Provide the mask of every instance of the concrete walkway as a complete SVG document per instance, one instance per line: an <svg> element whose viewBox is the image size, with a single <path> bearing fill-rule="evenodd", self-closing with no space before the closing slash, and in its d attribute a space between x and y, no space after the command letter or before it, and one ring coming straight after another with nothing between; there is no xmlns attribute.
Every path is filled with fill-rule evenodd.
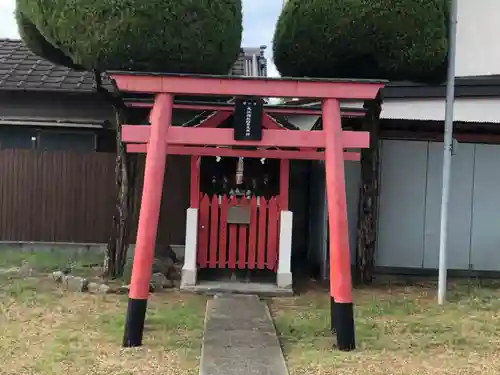
<svg viewBox="0 0 500 375"><path fill-rule="evenodd" d="M283 355L267 305L256 296L225 295L215 297L207 303L205 322L205 327L200 368L200 375L288 375Z"/></svg>

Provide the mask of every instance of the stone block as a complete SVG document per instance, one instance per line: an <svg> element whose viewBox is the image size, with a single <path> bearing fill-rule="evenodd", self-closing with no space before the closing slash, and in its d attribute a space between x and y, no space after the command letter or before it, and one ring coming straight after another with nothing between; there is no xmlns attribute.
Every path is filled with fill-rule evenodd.
<svg viewBox="0 0 500 375"><path fill-rule="evenodd" d="M159 273L154 273L151 278L151 284L153 284L156 290L157 289L161 289L174 287L172 281L167 278L163 273L157 272Z"/></svg>
<svg viewBox="0 0 500 375"><path fill-rule="evenodd" d="M63 282L65 276L64 272L60 271L56 271L51 274L52 278L55 282L59 284Z"/></svg>
<svg viewBox="0 0 500 375"><path fill-rule="evenodd" d="M88 290L88 280L84 278L70 275L66 275L64 278L64 285L67 290L77 292L84 292Z"/></svg>
<svg viewBox="0 0 500 375"><path fill-rule="evenodd" d="M95 294L106 294L111 292L111 287L105 284L90 282L88 285L88 292Z"/></svg>

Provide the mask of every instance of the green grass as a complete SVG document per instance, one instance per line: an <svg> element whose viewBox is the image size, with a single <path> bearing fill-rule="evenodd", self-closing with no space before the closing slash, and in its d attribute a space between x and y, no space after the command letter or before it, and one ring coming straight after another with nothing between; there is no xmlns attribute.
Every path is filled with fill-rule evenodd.
<svg viewBox="0 0 500 375"><path fill-rule="evenodd" d="M95 252L90 252L78 253L69 249L58 249L55 251L24 251L5 249L0 249L0 274L4 271L12 271L8 274L15 274L17 269L27 267L31 269L33 273L49 273L67 268L71 268L71 273L78 276L88 277L95 277L98 273L104 259L103 253ZM130 280L132 264L131 259L125 266L123 275L119 280L115 280L116 283L128 284Z"/></svg>
<svg viewBox="0 0 500 375"><path fill-rule="evenodd" d="M458 283L449 294L449 303L443 307L437 305L435 298L435 288L431 286L400 286L357 290L355 294L355 313L357 350L350 353L343 353L333 349L335 339L329 331L330 321L329 300L327 291L313 291L292 300L274 300L270 305L289 366L292 374L489 374L500 373L497 348L500 342L500 291L495 288L480 287L476 284Z"/></svg>
<svg viewBox="0 0 500 375"><path fill-rule="evenodd" d="M273 299L269 302L291 374L323 375L450 374L479 375L500 373L500 294L499 283L470 281L452 284L445 307L436 304L436 286L431 284L407 285L390 284L356 290L354 294L357 350L347 354L333 349L335 339L329 331L330 317L328 292L316 286L298 297ZM115 375L144 373L153 374L196 374L201 344L206 298L194 295L183 295L175 291L152 295L149 301L143 348L121 349L127 296L72 293L59 289L47 274L70 263L76 271L91 277L94 270L85 266L96 259L47 253L8 253L4 251L0 253L0 268L20 267L27 262L34 270L30 277L18 272L0 274L0 374L92 374Z"/></svg>
<svg viewBox="0 0 500 375"><path fill-rule="evenodd" d="M91 252L80 254L70 250L65 251L62 249L54 252L48 251L35 251L31 252L15 250L0 249L0 268L5 269L15 267L20 267L24 264L29 264L34 271L39 272L52 272L63 268L70 267L76 271L86 271L89 265L102 264L104 257L100 254Z"/></svg>
<svg viewBox="0 0 500 375"><path fill-rule="evenodd" d="M27 264L34 270L29 277L19 272L0 274L0 374L41 374L54 375L70 373L74 375L100 374L105 375L139 374L196 374L201 345L206 298L195 295L183 295L173 290L153 295L149 299L143 348L125 349L121 347L128 296L114 295L94 295L86 293L72 293L60 289L50 277L50 272L71 264L75 273L81 273L90 278L95 270L85 266L101 259L94 256L63 256L49 252L31 253L17 253L3 250L0 254L0 268L6 269Z"/></svg>

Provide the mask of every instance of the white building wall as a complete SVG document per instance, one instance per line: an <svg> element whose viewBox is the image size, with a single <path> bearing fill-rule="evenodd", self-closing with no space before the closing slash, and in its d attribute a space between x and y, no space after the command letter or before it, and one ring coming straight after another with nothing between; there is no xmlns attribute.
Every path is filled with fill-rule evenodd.
<svg viewBox="0 0 500 375"><path fill-rule="evenodd" d="M500 22L498 21L500 13L500 0L458 0L457 48L456 65L456 76L470 76L500 74L500 44L495 41L500 34Z"/></svg>
<svg viewBox="0 0 500 375"><path fill-rule="evenodd" d="M427 121L431 120L436 121L444 121L445 113L445 98L435 98L429 99L423 98L421 99L389 99L384 101L381 114L381 119L397 119L420 120ZM490 97L480 98L456 98L454 108L454 121L482 123L496 123L500 122L500 98ZM500 58L497 63L500 67Z"/></svg>

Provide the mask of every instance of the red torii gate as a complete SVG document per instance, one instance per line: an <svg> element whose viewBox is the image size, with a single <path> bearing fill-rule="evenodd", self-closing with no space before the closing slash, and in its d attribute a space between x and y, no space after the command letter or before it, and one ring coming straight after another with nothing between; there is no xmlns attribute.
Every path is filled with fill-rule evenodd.
<svg viewBox="0 0 500 375"><path fill-rule="evenodd" d="M385 82L366 80L282 79L220 76L204 76L127 72L108 72L119 90L125 92L154 94L155 98L150 115L150 126L122 125L122 141L128 143L127 150L131 152L146 152L145 174L129 297L123 345L128 347L141 345L146 311L165 171L167 154L226 156L252 156L257 158L302 159L325 160L330 239L330 293L332 304L332 320L337 336L337 347L342 350L351 350L355 348L351 270L348 233L344 170L344 149L369 147L369 132L342 131L339 99L373 100ZM230 116L230 105L206 120L213 122L208 126L190 128L171 126L174 95L248 97L276 97L316 99L322 103L323 130L315 131L285 130L264 111L262 136L260 141L240 141L234 139L234 129L220 129L215 127ZM253 150L207 147L208 146L252 146L258 148ZM264 150L257 147L279 147L299 150ZM357 155L347 154L348 159L355 160Z"/></svg>

